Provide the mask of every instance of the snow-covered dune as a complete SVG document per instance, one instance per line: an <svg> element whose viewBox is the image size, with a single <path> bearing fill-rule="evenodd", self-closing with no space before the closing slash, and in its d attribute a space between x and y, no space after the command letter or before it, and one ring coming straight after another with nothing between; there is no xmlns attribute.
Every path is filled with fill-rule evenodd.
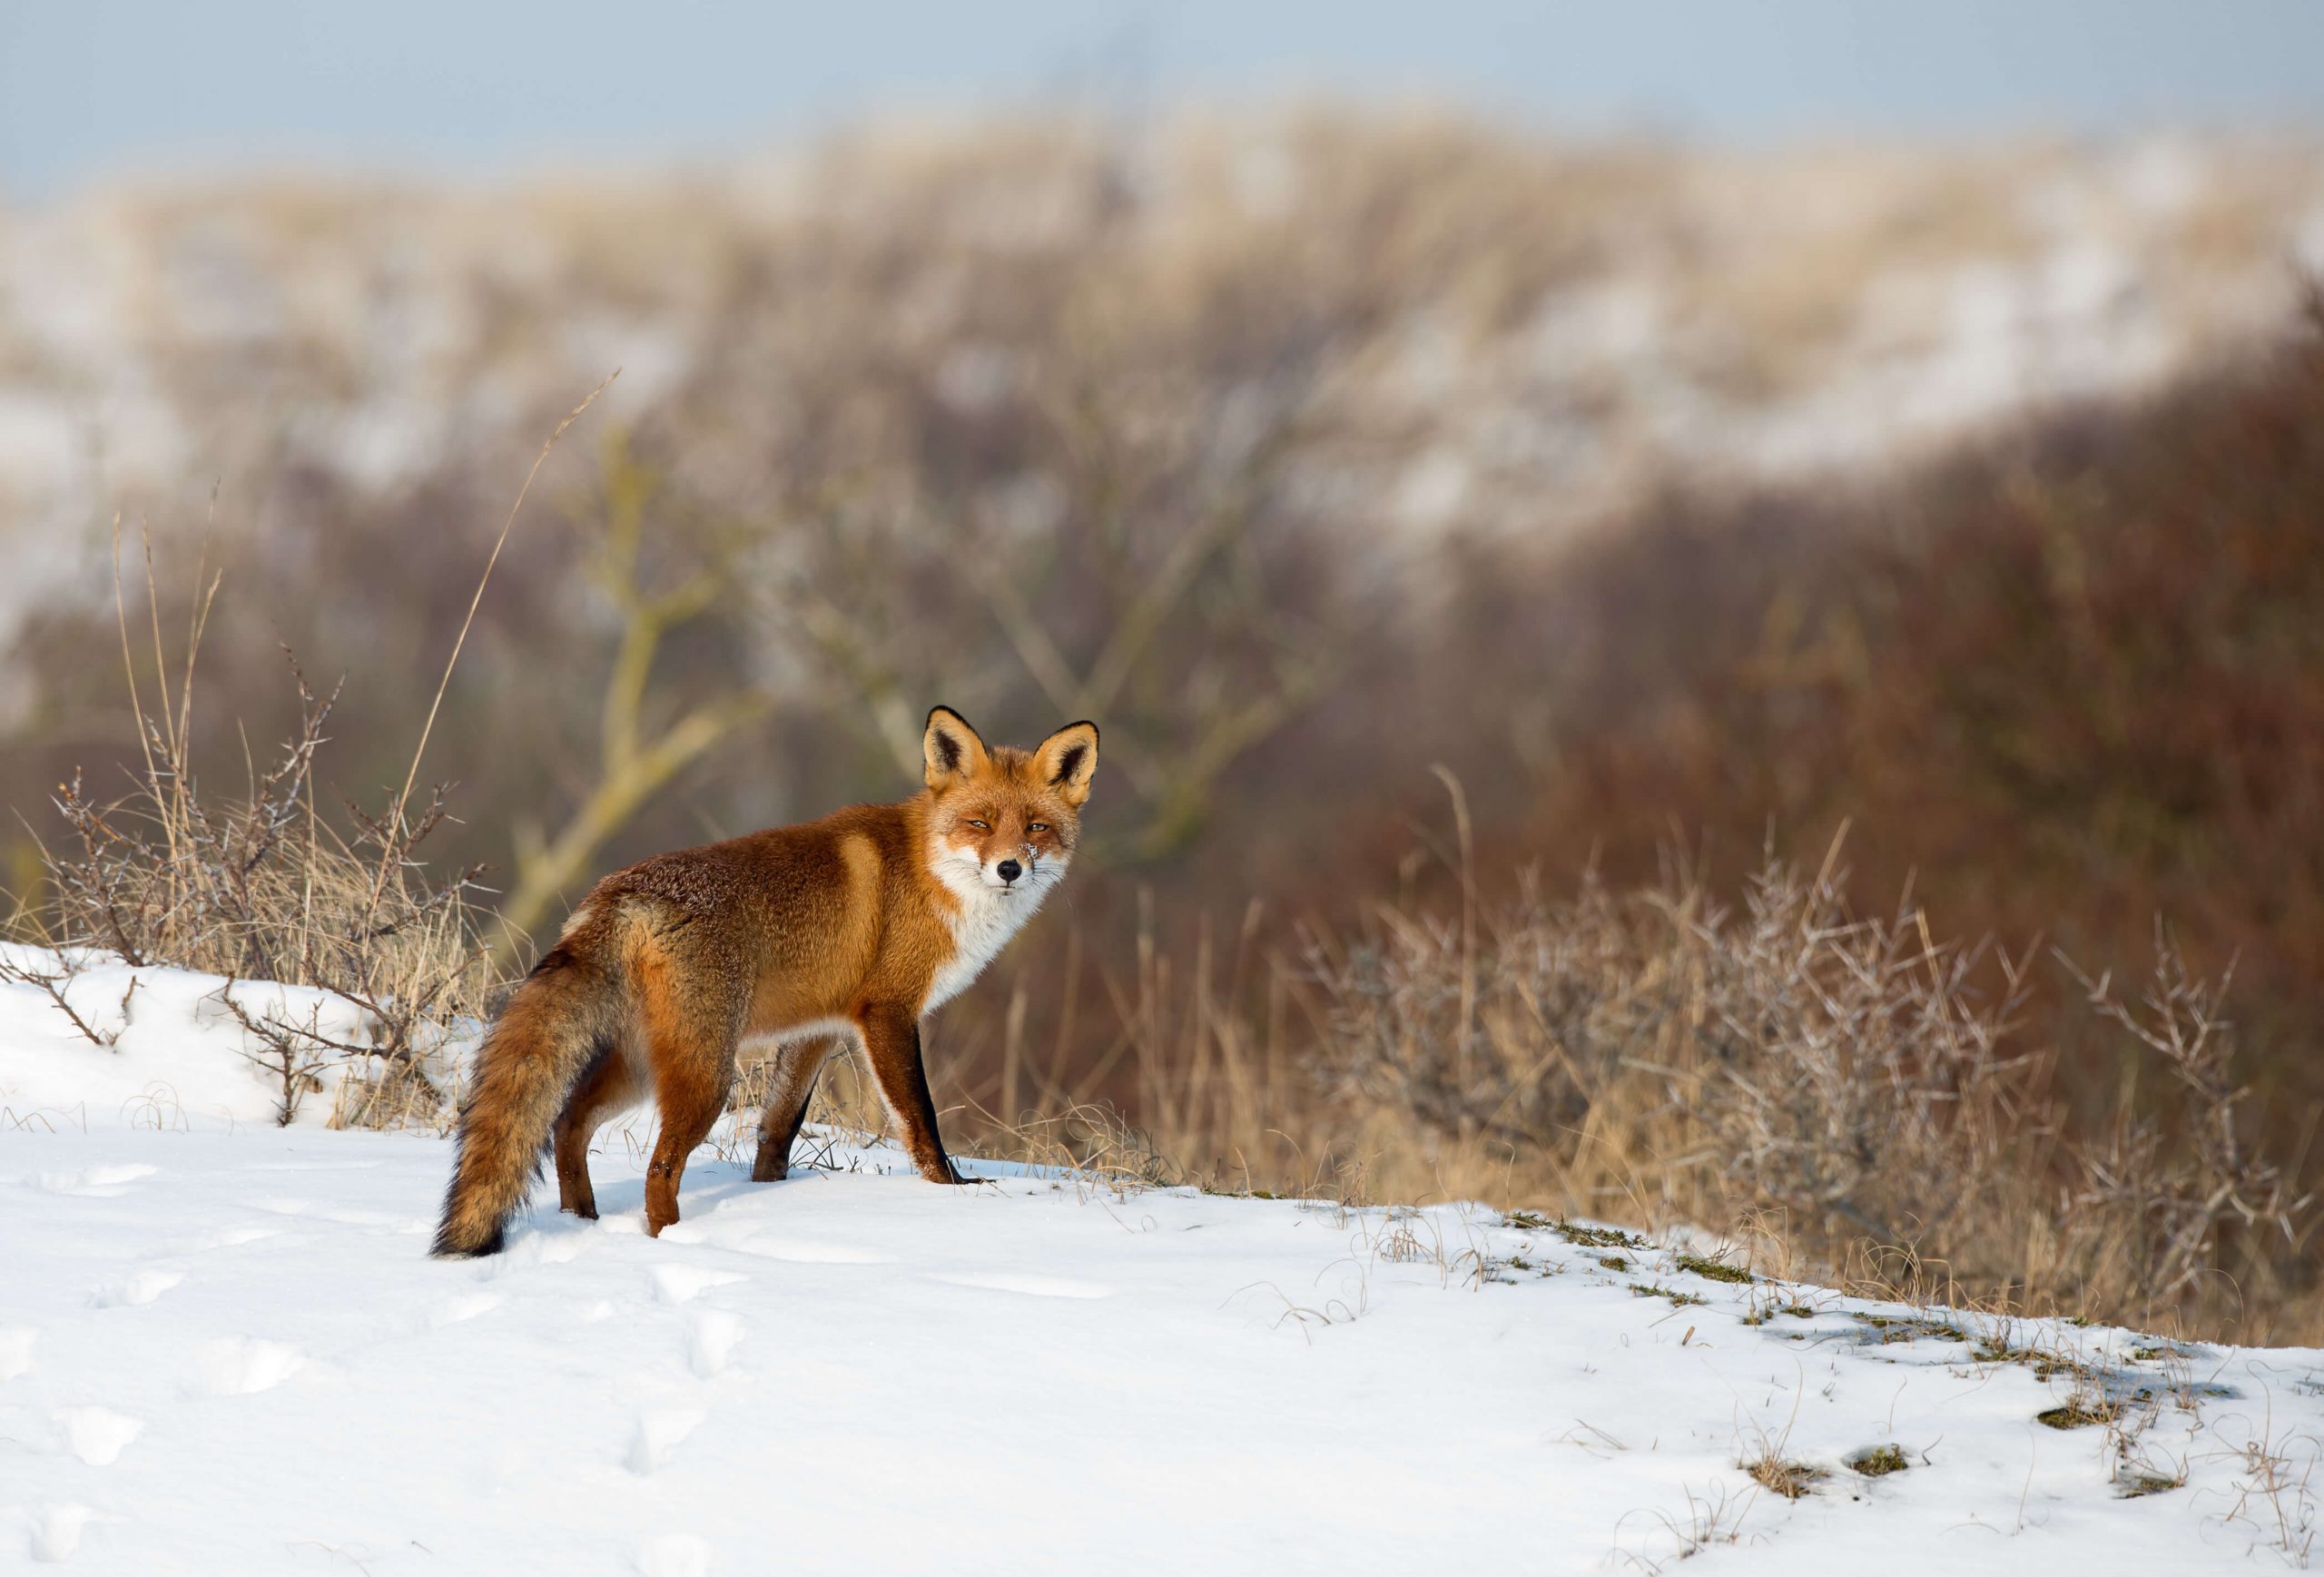
<svg viewBox="0 0 2324 1577"><path fill-rule="evenodd" d="M213 1094L247 1077L252 1106L234 1119L152 1099L112 1110L115 1058L161 1063L169 993L155 989L132 1054L96 1047L34 991L0 993L0 1570L44 1561L103 1572L858 1572L1584 1571L1655 1566L1699 1548L1708 1571L2167 1572L2270 1568L2308 1547L2324 1354L2171 1345L2128 1334L1867 1305L1810 1287L1722 1278L1669 1247L1453 1203L1407 1212L1110 1188L995 1165L980 1188L930 1188L881 1148L832 1148L786 1183L753 1186L730 1129L693 1163L680 1224L655 1241L641 1234L642 1153L633 1134L609 1129L596 1164L601 1222L537 1213L498 1260L444 1265L424 1253L450 1150L437 1138L269 1126L265 1081L184 1010L181 1080ZM1745 1469L1768 1455L1823 1475L1787 1500ZM1848 1464L1886 1445L1903 1470L1867 1477ZM58 1102L75 1079L109 1099Z"/></svg>
<svg viewBox="0 0 2324 1577"><path fill-rule="evenodd" d="M468 454L520 454L615 365L625 370L598 417L686 433L684 481L756 518L766 483L731 444L763 450L809 407L846 400L858 360L980 422L1005 410L1061 344L1078 367L1094 347L1065 302L1118 299L1152 308L1151 354L1232 368L1203 335L1335 332L1331 379L1350 435L1316 461L1340 527L1432 542L1448 528L1563 529L1606 518L1678 479L1728 473L1788 478L1927 453L2046 402L2140 390L2278 330L2324 251L2324 152L2310 139L2156 132L2111 142L1703 149L1657 142L1551 142L1453 117L1306 109L1166 116L1139 133L1065 120L891 123L734 163L619 175L589 167L484 187L330 175L98 190L50 210L0 206L0 523L18 571L0 591L0 625L75 579L86 524L148 507L164 531L219 487L222 522L247 517L292 478L325 475L387 497ZM979 478L1038 517L1047 470ZM1206 326L1204 299L1246 303L1246 327ZM1233 383L1187 387L1195 405L1250 398ZM298 552L305 505L288 503L279 527Z"/></svg>

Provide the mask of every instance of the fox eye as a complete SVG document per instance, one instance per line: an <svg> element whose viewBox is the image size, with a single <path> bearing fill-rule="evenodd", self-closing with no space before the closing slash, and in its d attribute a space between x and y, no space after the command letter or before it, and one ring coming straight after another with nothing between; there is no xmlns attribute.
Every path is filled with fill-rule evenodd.
<svg viewBox="0 0 2324 1577"><path fill-rule="evenodd" d="M990 831L990 823L984 820L972 818L967 823L970 827L981 831Z"/></svg>
<svg viewBox="0 0 2324 1577"><path fill-rule="evenodd" d="M1038 822L1028 823L1028 831L1034 833L1045 832L1049 830L1049 824L1045 823Z"/></svg>

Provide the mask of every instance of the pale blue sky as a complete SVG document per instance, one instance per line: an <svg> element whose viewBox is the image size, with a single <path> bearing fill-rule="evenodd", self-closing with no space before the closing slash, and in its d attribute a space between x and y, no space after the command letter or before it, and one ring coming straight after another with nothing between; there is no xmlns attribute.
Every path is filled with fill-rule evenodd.
<svg viewBox="0 0 2324 1577"><path fill-rule="evenodd" d="M584 156L643 160L722 153L895 109L1062 101L1135 111L1188 99L1240 100L1287 92L1428 94L1561 129L1646 128L1707 138L1767 140L1807 134L1972 134L2021 129L2110 131L2168 123L2256 125L2324 123L2324 0L1538 0L1538 4L1267 0L970 0L783 5L683 0L0 0L0 194L50 199L104 174L210 170L255 162L483 173Z"/></svg>

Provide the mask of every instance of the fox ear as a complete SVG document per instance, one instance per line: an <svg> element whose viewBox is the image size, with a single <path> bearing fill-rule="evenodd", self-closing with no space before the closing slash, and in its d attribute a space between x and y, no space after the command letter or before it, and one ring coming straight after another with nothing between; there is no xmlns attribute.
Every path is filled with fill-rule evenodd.
<svg viewBox="0 0 2324 1577"><path fill-rule="evenodd" d="M1088 800L1098 757L1099 734L1096 724L1084 721L1073 723L1049 735L1034 754L1034 769L1042 784L1056 790L1068 804L1077 808Z"/></svg>
<svg viewBox="0 0 2324 1577"><path fill-rule="evenodd" d="M989 763L986 749L978 733L959 714L940 705L929 714L923 738L924 773L927 787L939 792L983 770Z"/></svg>

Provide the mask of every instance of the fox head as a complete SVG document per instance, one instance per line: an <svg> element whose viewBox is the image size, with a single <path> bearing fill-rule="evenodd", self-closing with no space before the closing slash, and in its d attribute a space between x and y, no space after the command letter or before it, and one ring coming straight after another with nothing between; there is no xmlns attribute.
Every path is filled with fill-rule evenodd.
<svg viewBox="0 0 2324 1577"><path fill-rule="evenodd" d="M1098 757L1098 730L1091 722L1076 722L1056 731L1031 752L1009 746L989 747L960 715L940 705L930 713L923 737L925 780L931 799L930 831L937 872L950 887L1001 897L1022 895L1034 902L1064 876L1078 840L1079 810L1088 796Z"/></svg>

